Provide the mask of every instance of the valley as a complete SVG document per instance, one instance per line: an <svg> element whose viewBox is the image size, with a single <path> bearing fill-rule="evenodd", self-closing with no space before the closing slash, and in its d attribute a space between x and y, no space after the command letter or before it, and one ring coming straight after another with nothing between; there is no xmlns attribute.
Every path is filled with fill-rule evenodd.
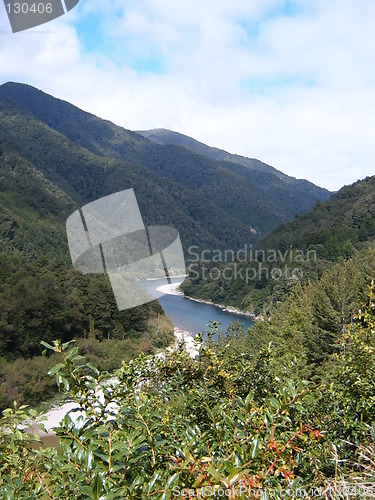
<svg viewBox="0 0 375 500"><path fill-rule="evenodd" d="M0 462L5 479L0 479L0 488L23 492L26 499L43 493L41 498L171 498L171 488L227 485L229 498L242 487L271 488L324 488L354 483L366 467L361 461L351 465L359 453L373 453L375 361L374 354L375 176L364 178L334 193L286 175L261 161L225 152L169 130L128 131L25 84L8 83L0 86L0 405L2 410L0 452L16 464ZM172 226L179 231L188 274L180 289L162 279L161 298L131 309L118 310L108 274L83 273L73 268L66 233L66 219L82 206L122 190L134 189L144 226ZM59 449L31 445L34 438L22 428L50 401L79 406L80 414L66 413L56 430ZM169 276L165 257L160 268ZM201 341L199 347L193 346L194 333ZM186 338L189 349L175 342ZM19 472L26 462L29 476ZM333 449L341 465L334 465Z"/></svg>

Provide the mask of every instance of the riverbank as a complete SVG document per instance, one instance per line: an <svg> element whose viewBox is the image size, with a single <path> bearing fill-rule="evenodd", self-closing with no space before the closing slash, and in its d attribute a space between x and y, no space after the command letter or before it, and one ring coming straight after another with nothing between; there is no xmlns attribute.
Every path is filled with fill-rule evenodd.
<svg viewBox="0 0 375 500"><path fill-rule="evenodd" d="M172 295L184 295L184 294L179 288L181 284L181 282L177 283L175 283L167 284L159 286L156 290L162 293Z"/></svg>
<svg viewBox="0 0 375 500"><path fill-rule="evenodd" d="M175 326L174 331L176 341L175 342L175 346L176 346L181 342L183 341L185 343L185 347L190 357L194 358L199 355L199 351L194 341L194 337L191 333L176 327Z"/></svg>
<svg viewBox="0 0 375 500"><path fill-rule="evenodd" d="M234 306L226 306L209 301L204 300L202 299L198 299L185 295L183 296L188 299L196 302L214 306L219 308L224 312L226 312L241 316L251 317L254 320L260 320L264 321L264 319L262 315L256 315L253 313L246 311L242 311L233 307Z"/></svg>
<svg viewBox="0 0 375 500"><path fill-rule="evenodd" d="M236 308L232 306L223 306L223 305L201 299L197 299L186 295L181 291L180 287L181 283L174 283L172 284L163 285L157 288L157 291L161 292L165 294L182 296L186 299L205 304L214 306L220 308L224 312L250 317L255 320L264 320L263 315L256 315L248 311L243 311Z"/></svg>
<svg viewBox="0 0 375 500"><path fill-rule="evenodd" d="M223 306L223 305L201 299L197 299L189 296L184 295L184 297L190 300L201 303L214 306L219 308L225 312L228 312L234 314L255 318L255 314L246 311L242 311L231 306Z"/></svg>
<svg viewBox="0 0 375 500"><path fill-rule="evenodd" d="M228 306L224 306L200 299L196 299L191 297L185 296L179 288L180 283L174 283L161 285L157 290L167 295L173 295L188 299L192 301L217 307L223 311L223 312L245 317L257 318L254 314L245 311L241 311L233 307ZM69 411L77 407L77 403L70 401L71 402L63 401L59 407L58 403L44 414L45 419L44 423L47 433L42 437L50 437L54 435L53 430ZM165 356L166 351L171 351L177 347L183 341L186 349L186 350L193 359L199 354L198 346L194 343L194 334L183 328L174 326L174 342L164 351L155 356L160 357ZM74 421L79 416L79 412L72 412L70 415Z"/></svg>

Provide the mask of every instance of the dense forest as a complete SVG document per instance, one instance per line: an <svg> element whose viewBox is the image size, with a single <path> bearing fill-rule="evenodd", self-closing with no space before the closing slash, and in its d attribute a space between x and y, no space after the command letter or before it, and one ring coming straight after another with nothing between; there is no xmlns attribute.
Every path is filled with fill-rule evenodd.
<svg viewBox="0 0 375 500"><path fill-rule="evenodd" d="M300 181L286 176L264 164L263 170L243 166L241 171L232 171L230 163L207 158L181 146L155 144L139 134L124 129L90 114L27 85L10 83L0 86L0 145L7 146L28 162L80 204L123 189L134 188L143 217L148 225L172 224L180 233L184 246L197 245L201 248L217 248L238 247L250 240L254 242L278 225L309 209L319 200L324 201L331 196L329 192L306 181ZM250 233L249 227L255 228L256 233Z"/></svg>
<svg viewBox="0 0 375 500"><path fill-rule="evenodd" d="M115 369L121 361L130 359L140 351L152 353L169 344L173 339L173 327L157 302L122 312L118 311L108 278L103 275L84 276L72 269L66 237L65 221L78 205L64 191L53 184L31 163L26 161L12 149L1 145L0 152L0 363L0 408L3 409L14 401L36 404L56 394L56 385L45 376L55 360L41 356L43 350L40 341L79 339L82 351L104 369Z"/></svg>
<svg viewBox="0 0 375 500"><path fill-rule="evenodd" d="M297 189L287 208L270 194L283 178L271 168L257 170L228 158L216 160L176 144L156 144L24 85L11 84L0 87L0 405L4 411L0 423L0 489L3 499L76 498L87 499L254 498L375 498L375 429L374 425L375 345L375 176L345 187L327 200L328 193L310 188L310 210L298 216L294 209L302 193ZM218 336L217 325L213 320L205 342L202 334L195 337L196 357L190 357L183 344L167 349L174 341L173 326L156 301L121 313L117 309L109 281L105 275L82 275L72 269L65 233L65 219L82 204L127 187L134 187L146 224L172 224L178 228L185 245L195 245L197 255L206 248L205 259L190 259L191 278L182 286L189 295L254 312L260 316L246 332L237 323ZM78 410L67 415L56 429L60 447L51 449L37 442L34 406L60 391L58 397L76 401ZM255 183L268 178L268 188L261 192ZM234 257L225 262L223 249ZM257 231L248 239L249 225ZM265 199L270 202L262 220ZM254 206L259 208L249 220Z"/></svg>
<svg viewBox="0 0 375 500"><path fill-rule="evenodd" d="M319 280L323 272L334 267L352 259L358 266L362 267L361 261L366 257L366 251L375 241L375 175L345 187L325 202L318 202L307 214L299 215L292 221L277 227L254 246L245 246L227 262L210 259L203 261L196 258L190 266L190 279L185 281L183 288L188 295L226 305L230 305L259 314L285 299L299 283ZM361 292L365 288L362 279ZM364 279L372 279L367 274ZM225 252L220 253L225 258Z"/></svg>

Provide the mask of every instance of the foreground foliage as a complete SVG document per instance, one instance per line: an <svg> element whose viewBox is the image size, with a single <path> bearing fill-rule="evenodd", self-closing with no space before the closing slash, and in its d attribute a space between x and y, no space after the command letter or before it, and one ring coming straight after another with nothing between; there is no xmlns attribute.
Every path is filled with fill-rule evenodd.
<svg viewBox="0 0 375 500"><path fill-rule="evenodd" d="M287 368L284 377L275 376L272 345L255 354L246 348L247 335L234 330L215 344L210 337L216 333L215 323L207 342L198 337L199 357L191 360L182 345L160 357L141 356L121 366L114 378L89 364L71 343L44 344L62 359L49 373L56 377L58 386L77 402L78 411L67 415L57 430L60 440L60 454L54 449L31 449L30 444L32 437L19 430L19 424L27 418L26 408L7 409L1 422L0 463L1 472L0 487L4 498L90 498L97 499L134 498L138 499L199 498L283 498L287 489L290 497L305 498L313 491L321 491L321 498L340 498L338 491L344 485L353 485L365 470L367 489L364 497L369 499L374 475L368 477L369 463L364 462L374 444L368 429L374 414L373 388L375 381L373 338L375 327L372 296L369 302L359 313L354 324L341 336L346 348L330 359L338 369L329 386L301 380L296 373L290 379ZM358 468L351 464L359 450Z"/></svg>

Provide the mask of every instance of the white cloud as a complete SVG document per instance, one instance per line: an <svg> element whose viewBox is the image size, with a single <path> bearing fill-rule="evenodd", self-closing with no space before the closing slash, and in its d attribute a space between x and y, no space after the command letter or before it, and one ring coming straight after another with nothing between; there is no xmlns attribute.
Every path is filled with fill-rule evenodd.
<svg viewBox="0 0 375 500"><path fill-rule="evenodd" d="M130 0L125 3L121 0L81 0L79 6L64 17L28 32L12 35L0 5L0 79L26 82L130 129L165 127L185 133L211 145L263 160L291 175L309 179L318 184L334 189L373 173L375 122L375 65L373 20L375 16L375 3L364 0L353 1L296 0L290 3L293 12L286 13L286 2L279 0L207 0L203 2L196 0ZM96 40L87 41L89 23L95 27Z"/></svg>

